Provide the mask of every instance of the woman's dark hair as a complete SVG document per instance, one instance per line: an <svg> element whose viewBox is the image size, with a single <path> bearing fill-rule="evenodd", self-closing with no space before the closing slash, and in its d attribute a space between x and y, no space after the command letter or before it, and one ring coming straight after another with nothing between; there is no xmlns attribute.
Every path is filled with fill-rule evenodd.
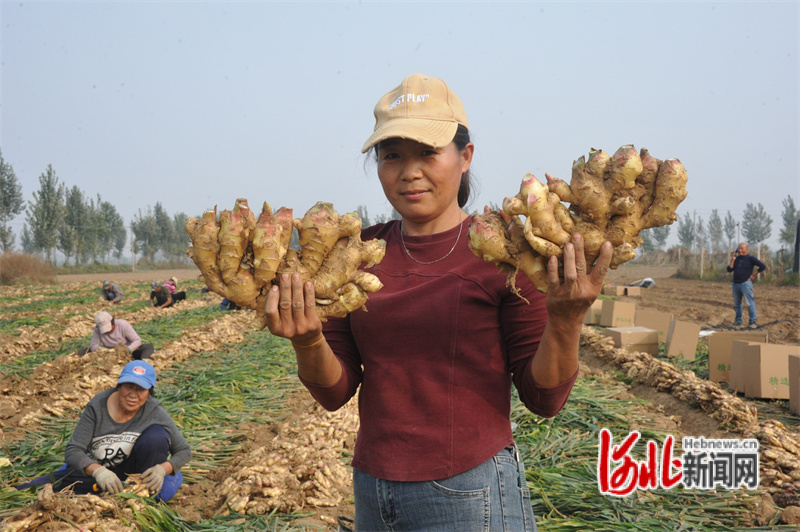
<svg viewBox="0 0 800 532"><path fill-rule="evenodd" d="M458 205L462 208L468 203L472 189L471 173L469 169L462 174L458 194ZM459 152L463 151L470 141L470 136L468 128L460 124L459 124L453 140Z"/></svg>
<svg viewBox="0 0 800 532"><path fill-rule="evenodd" d="M462 208L468 203L473 186L471 179L471 172L468 170L462 174L457 197L459 207ZM458 152L462 152L470 141L470 136L468 128L458 123L457 130L453 139ZM376 144L373 149L376 160L380 149L384 141Z"/></svg>

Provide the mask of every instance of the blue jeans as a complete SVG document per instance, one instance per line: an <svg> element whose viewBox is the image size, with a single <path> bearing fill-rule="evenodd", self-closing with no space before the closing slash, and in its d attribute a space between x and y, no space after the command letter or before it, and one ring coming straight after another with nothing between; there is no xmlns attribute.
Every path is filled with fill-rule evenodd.
<svg viewBox="0 0 800 532"><path fill-rule="evenodd" d="M748 280L741 283L733 283L732 288L733 292L735 316L735 324L741 324L743 319L742 302L743 296L748 307L749 323L754 324L756 323L757 315L753 292L753 286L752 281Z"/></svg>
<svg viewBox="0 0 800 532"><path fill-rule="evenodd" d="M353 481L355 500L355 530L359 532L380 531L450 531L459 532L490 531L537 532L535 520L521 462L515 460L514 447L507 447L491 459L470 470L446 479L431 481L407 482L381 480L354 468Z"/></svg>

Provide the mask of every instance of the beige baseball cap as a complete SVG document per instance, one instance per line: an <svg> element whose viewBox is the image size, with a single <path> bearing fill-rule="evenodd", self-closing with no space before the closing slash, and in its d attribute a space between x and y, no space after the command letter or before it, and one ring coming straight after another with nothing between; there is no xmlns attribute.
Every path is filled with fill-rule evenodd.
<svg viewBox="0 0 800 532"><path fill-rule="evenodd" d="M98 329L100 333L107 333L111 331L112 327L111 323L112 317L108 312L102 311L97 313L95 317L95 322Z"/></svg>
<svg viewBox="0 0 800 532"><path fill-rule="evenodd" d="M400 84L381 98L374 108L374 114L376 121L373 133L364 144L361 151L365 153L377 143L390 138L400 138L413 140L437 148L449 144L453 139L459 124L468 128L467 116L460 99L441 79L421 74L410 74Z"/></svg>

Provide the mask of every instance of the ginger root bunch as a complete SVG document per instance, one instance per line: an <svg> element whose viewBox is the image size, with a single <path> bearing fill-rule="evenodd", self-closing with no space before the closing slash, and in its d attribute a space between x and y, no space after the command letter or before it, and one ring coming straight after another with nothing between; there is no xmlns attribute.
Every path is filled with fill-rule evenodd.
<svg viewBox="0 0 800 532"><path fill-rule="evenodd" d="M576 232L583 235L587 264L593 265L604 241L609 240L614 247L611 268L615 267L636 257L635 250L642 242L640 231L673 223L677 218L676 209L686 196L687 172L678 159L660 160L652 157L645 148L638 152L633 145L625 145L610 156L605 151L592 149L587 160L583 155L573 163L571 183L547 175L547 186L531 174L525 174L518 195L504 199L501 213L486 207L483 215L475 214L469 233L470 247L477 257L497 264L500 271L509 274L508 282L513 288L517 271L522 271L540 291L547 292L548 285L546 265L550 256L562 257L564 247Z"/></svg>
<svg viewBox="0 0 800 532"><path fill-rule="evenodd" d="M365 242L360 239L361 220L356 212L339 216L330 203L319 202L306 212L302 219L292 219L293 210L283 207L273 213L269 204L264 202L261 214L256 218L245 199L238 199L233 210L223 210L217 219L216 207L204 213L201 219L190 217L184 226L193 243L186 252L202 272L199 278L212 291L244 307L258 311L261 329L266 325L265 312L266 296L272 285L277 283L280 275L298 273L303 281L312 280L316 293L316 311L323 321L328 317L342 317L365 305L369 294L383 287L378 278L359 269L364 262L368 268L382 261L385 251L385 241L376 239ZM289 248L294 228L298 230L300 250Z"/></svg>

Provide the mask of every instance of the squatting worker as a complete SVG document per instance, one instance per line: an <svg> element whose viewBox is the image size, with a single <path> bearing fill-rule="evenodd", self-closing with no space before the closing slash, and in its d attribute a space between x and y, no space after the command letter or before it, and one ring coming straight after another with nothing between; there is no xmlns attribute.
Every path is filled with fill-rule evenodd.
<svg viewBox="0 0 800 532"><path fill-rule="evenodd" d="M102 287L101 292L103 300L116 304L120 304L124 298L124 293L119 284L106 280L102 281Z"/></svg>
<svg viewBox="0 0 800 532"><path fill-rule="evenodd" d="M753 329L757 328L757 312L754 297L753 281L758 273L765 271L766 267L760 260L749 254L749 247L743 241L732 254L730 263L727 267L727 272L733 272L732 290L734 302L735 317L734 326L741 326L743 321L742 297L748 306L749 328Z"/></svg>
<svg viewBox="0 0 800 532"><path fill-rule="evenodd" d="M174 305L174 301L170 292L166 286L158 283L156 280L151 283L151 292L150 294L151 306L157 308L168 308Z"/></svg>
<svg viewBox="0 0 800 532"><path fill-rule="evenodd" d="M65 450L66 464L51 476L55 491L71 488L77 495L100 491L113 494L121 491L129 474L141 473L141 478L158 500L168 501L182 484L181 468L191 459L191 449L175 423L155 397L156 371L149 362L140 360L127 363L120 373L117 386L95 395L87 405ZM49 473L16 488L25 489L33 485L40 486L52 481Z"/></svg>
<svg viewBox="0 0 800 532"><path fill-rule="evenodd" d="M168 280L162 286L168 290L174 302L182 301L186 300L186 291L178 291L178 281L177 277L173 276Z"/></svg>
<svg viewBox="0 0 800 532"><path fill-rule="evenodd" d="M512 292L493 264L476 258L468 246L469 217L463 210L471 192L469 172L475 147L470 141L466 114L459 98L441 79L413 73L380 99L374 110L377 125L361 151L374 154L385 197L403 218L363 229L361 238L386 240L385 258L368 270L379 277L384 287L369 297L369 312L358 310L341 319L330 319L323 325L315 314L313 284L284 275L267 296L266 313L269 331L292 341L296 354L299 377L317 401L330 411L341 407L359 390L360 427L353 457L356 530L484 530L536 530L534 516L511 430L510 405L512 381L526 407L541 416L552 417L564 406L577 376L579 337L585 313L600 292L613 250L607 241L594 268L589 276L580 236L565 247L563 259L564 281L559 279L557 258L548 263L549 291L545 297L520 275L516 284L530 304Z"/></svg>
<svg viewBox="0 0 800 532"><path fill-rule="evenodd" d="M93 330L88 352L94 352L101 348L110 349L121 347L126 348L135 360L151 358L154 351L153 345L149 343L143 343L140 337L128 321L121 319L117 319L107 312L101 311L95 315L95 326ZM86 352L82 350L78 353L82 355Z"/></svg>

